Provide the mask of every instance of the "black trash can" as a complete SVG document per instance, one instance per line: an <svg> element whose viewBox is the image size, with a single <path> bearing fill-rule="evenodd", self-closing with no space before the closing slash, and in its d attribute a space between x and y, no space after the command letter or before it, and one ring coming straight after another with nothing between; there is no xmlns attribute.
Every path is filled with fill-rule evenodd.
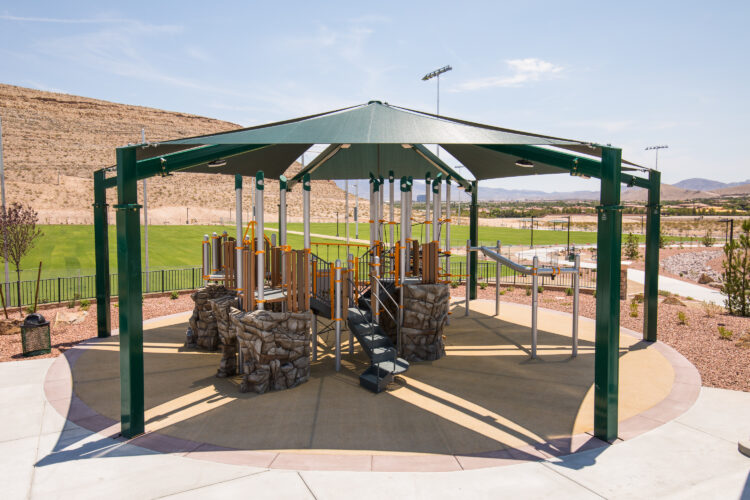
<svg viewBox="0 0 750 500"><path fill-rule="evenodd" d="M51 352L50 332L50 324L40 313L34 313L27 316L21 326L21 330L23 353L24 356L34 356L43 354L47 354Z"/></svg>

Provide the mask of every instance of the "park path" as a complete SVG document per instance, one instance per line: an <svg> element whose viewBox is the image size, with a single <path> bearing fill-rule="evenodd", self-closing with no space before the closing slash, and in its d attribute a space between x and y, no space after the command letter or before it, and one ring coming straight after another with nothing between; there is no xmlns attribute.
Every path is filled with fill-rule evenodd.
<svg viewBox="0 0 750 500"><path fill-rule="evenodd" d="M659 290L664 290L674 294L695 299L700 301L722 305L724 301L724 296L717 290L694 284L670 277L659 275ZM645 274L643 270L632 269L628 269L628 279L640 284L644 284L645 280Z"/></svg>

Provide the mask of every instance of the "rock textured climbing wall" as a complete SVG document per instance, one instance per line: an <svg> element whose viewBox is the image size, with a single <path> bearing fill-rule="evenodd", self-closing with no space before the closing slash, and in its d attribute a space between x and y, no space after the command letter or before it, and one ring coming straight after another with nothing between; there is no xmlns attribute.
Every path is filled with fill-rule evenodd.
<svg viewBox="0 0 750 500"><path fill-rule="evenodd" d="M222 355L219 368L217 372L217 377L224 377L236 375L237 370L236 362L237 348L236 333L234 324L232 324L230 317L230 310L240 312L236 309L240 303L234 295L225 295L218 298L208 300L215 318L219 337L219 345L221 349Z"/></svg>
<svg viewBox="0 0 750 500"><path fill-rule="evenodd" d="M415 284L402 287L404 291L404 323L401 330L402 336L403 357L408 361L429 361L439 359L445 355L443 332L448 317L450 297L450 290L447 284ZM397 341L396 334L396 326L387 314L380 314L384 328L391 338L395 345ZM396 308L392 310L395 317Z"/></svg>
<svg viewBox="0 0 750 500"><path fill-rule="evenodd" d="M217 321L211 306L209 300L215 299L226 296L235 297L235 292L230 290L219 284L210 284L195 291L191 296L195 303L194 310L189 322L192 335L188 331L188 337L187 344L196 346L211 351L217 350L219 343L219 335Z"/></svg>
<svg viewBox="0 0 750 500"><path fill-rule="evenodd" d="M280 390L293 387L308 380L310 375L311 313L285 313L260 310L243 313L233 309L229 314L239 340L243 363L242 369L243 379L240 388L242 392L254 391L261 394L269 390Z"/></svg>

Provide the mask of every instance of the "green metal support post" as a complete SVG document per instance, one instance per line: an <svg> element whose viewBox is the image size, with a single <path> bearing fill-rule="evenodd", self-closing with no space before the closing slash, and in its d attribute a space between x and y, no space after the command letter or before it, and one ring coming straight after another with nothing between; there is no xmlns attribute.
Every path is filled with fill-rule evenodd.
<svg viewBox="0 0 750 500"><path fill-rule="evenodd" d="M598 209L596 300L595 352L594 434L599 439L610 442L616 439L618 434L618 389L620 297L621 241L621 209L620 203L621 179L621 149L604 147L602 151L601 174L601 204Z"/></svg>
<svg viewBox="0 0 750 500"><path fill-rule="evenodd" d="M97 320L97 336L103 338L111 336L110 295L110 282L108 228L106 194L106 188L104 184L105 176L105 170L94 171L94 214L95 248L96 278Z"/></svg>
<svg viewBox="0 0 750 500"><path fill-rule="evenodd" d="M470 238L471 246L476 247L478 244L478 181L472 181L470 215ZM477 252L471 252L470 257L470 300L475 300L477 297L477 273L478 259Z"/></svg>
<svg viewBox="0 0 750 500"><path fill-rule="evenodd" d="M121 432L124 437L131 438L143 433L145 425L144 410L144 377L141 270L141 255L139 206L137 202L137 177L136 150L131 147L117 148L117 182L118 204L114 207L117 211L117 248L119 283L119 336L120 358L121 410Z"/></svg>
<svg viewBox="0 0 750 500"><path fill-rule="evenodd" d="M652 169L649 173L650 186L648 190L646 233L645 268L644 299L644 340L653 342L657 341L658 278L659 262L660 218L660 172Z"/></svg>

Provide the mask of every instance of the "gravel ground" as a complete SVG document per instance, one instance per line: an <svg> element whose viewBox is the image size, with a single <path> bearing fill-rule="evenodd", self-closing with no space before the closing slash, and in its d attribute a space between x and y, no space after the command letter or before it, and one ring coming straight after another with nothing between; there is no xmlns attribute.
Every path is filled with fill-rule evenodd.
<svg viewBox="0 0 750 500"><path fill-rule="evenodd" d="M96 306L93 300L84 320L78 324L54 325L56 314L61 311L71 311L66 305L38 311L51 323L51 354L36 356L33 359L57 356L77 343L86 339L96 336ZM193 302L189 294L180 294L179 299L173 300L169 297L149 297L145 299L143 306L143 314L144 320L175 313L192 310ZM20 334L0 335L0 362L25 359L22 354L22 347ZM117 328L119 323L118 308L112 303L111 308L112 329ZM18 317L17 311L14 316Z"/></svg>
<svg viewBox="0 0 750 500"><path fill-rule="evenodd" d="M694 284L698 284L697 280L701 273L699 271L693 280L687 275L679 276L680 269L685 274L686 261L694 262L698 264L692 264L702 269L705 267L709 268L713 272L707 274L720 277L723 270L722 263L724 259L722 250L716 247L693 247L684 249L676 248L672 248L660 249L660 275L662 275L684 281ZM632 261L629 267L635 269L644 270L644 248L640 247L641 254L638 259ZM712 288L706 285L701 285L707 288ZM705 256L701 254L709 254L710 256Z"/></svg>
<svg viewBox="0 0 750 500"><path fill-rule="evenodd" d="M663 304L660 296L658 325L659 339L674 348L695 365L701 374L703 386L750 392L750 318L735 317L723 313L708 317L702 303L693 301L686 301L684 306ZM539 295L540 307L568 312L572 312L572 299L561 292L546 290ZM621 301L621 323L624 327L639 332L643 332L643 304L638 305L638 317L630 317L630 301ZM580 294L580 308L581 316L595 319L595 300L593 296ZM531 304L531 297L527 296L524 289L515 289L502 295L501 300L516 303ZM490 287L484 290L478 290L478 298L494 300L495 296L494 288ZM723 326L734 333L731 340L722 340L718 333L718 326ZM452 289L452 297L464 297L463 288ZM686 325L679 324L678 312L685 312Z"/></svg>

